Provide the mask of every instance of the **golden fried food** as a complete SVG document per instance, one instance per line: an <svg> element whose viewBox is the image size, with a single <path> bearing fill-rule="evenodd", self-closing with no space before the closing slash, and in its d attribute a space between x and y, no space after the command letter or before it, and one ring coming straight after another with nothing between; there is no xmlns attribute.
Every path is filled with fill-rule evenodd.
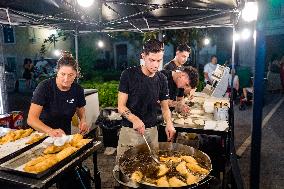
<svg viewBox="0 0 284 189"><path fill-rule="evenodd" d="M84 146L92 140L90 139L82 139L80 140L76 143L74 147L79 148L83 147Z"/></svg>
<svg viewBox="0 0 284 189"><path fill-rule="evenodd" d="M19 130L14 131L14 135L15 134L13 138L13 141L17 140L23 137L21 137L25 132L25 130L21 129Z"/></svg>
<svg viewBox="0 0 284 189"><path fill-rule="evenodd" d="M177 157L160 157L160 161L163 162L172 161L173 163L177 163L181 162L181 158Z"/></svg>
<svg viewBox="0 0 284 189"><path fill-rule="evenodd" d="M69 147L68 147L64 149L58 153L56 155L57 160L60 161L64 159L72 154L78 150L77 148L71 146Z"/></svg>
<svg viewBox="0 0 284 189"><path fill-rule="evenodd" d="M166 176L164 176L160 178L155 182L158 184L155 184L159 187L170 187L170 185L168 181Z"/></svg>
<svg viewBox="0 0 284 189"><path fill-rule="evenodd" d="M197 177L190 173L189 172L186 176L187 181L186 179L186 181L188 185L190 185L198 182L198 178Z"/></svg>
<svg viewBox="0 0 284 189"><path fill-rule="evenodd" d="M196 172L202 174L207 174L210 172L208 170L201 167L197 164L195 164L187 163L186 165L192 172Z"/></svg>
<svg viewBox="0 0 284 189"><path fill-rule="evenodd" d="M52 154L60 152L62 149L63 151L63 146L59 146L51 145L49 146L45 149L43 153L46 154Z"/></svg>
<svg viewBox="0 0 284 189"><path fill-rule="evenodd" d="M0 145L3 144L10 142L12 142L19 139L29 136L33 131L32 129L25 129L27 130L19 129L21 130L16 130L10 131L4 136L0 139Z"/></svg>
<svg viewBox="0 0 284 189"><path fill-rule="evenodd" d="M1 144L4 144L8 142L13 141L13 140L15 136L15 135L14 131L9 131L6 135L1 138Z"/></svg>
<svg viewBox="0 0 284 189"><path fill-rule="evenodd" d="M133 180L135 182L140 182L142 180L143 176L142 172L138 171L134 171L136 172L133 172L131 176L131 180Z"/></svg>
<svg viewBox="0 0 284 189"><path fill-rule="evenodd" d="M195 164L197 164L197 161L195 160L196 159L191 156L182 156L180 157L188 163Z"/></svg>
<svg viewBox="0 0 284 189"><path fill-rule="evenodd" d="M27 163L24 168L24 171L31 173L39 173L44 171L56 164L58 161L56 157L56 155L48 155L46 156L40 156L45 159L44 160L37 163L33 165L29 166L30 164Z"/></svg>
<svg viewBox="0 0 284 189"><path fill-rule="evenodd" d="M167 164L160 164L159 167L158 177L160 177L166 174L169 170L169 168L165 165Z"/></svg>
<svg viewBox="0 0 284 189"><path fill-rule="evenodd" d="M83 139L83 135L82 135L78 133L79 134L74 134L72 139L70 143L74 148L78 142L82 139Z"/></svg>
<svg viewBox="0 0 284 189"><path fill-rule="evenodd" d="M169 183L170 187L180 187L188 185L187 184L176 177L173 177L169 179Z"/></svg>
<svg viewBox="0 0 284 189"><path fill-rule="evenodd" d="M31 144L35 143L44 138L48 135L45 134L34 134L29 141L26 142L26 144Z"/></svg>
<svg viewBox="0 0 284 189"><path fill-rule="evenodd" d="M186 162L184 161L182 161L182 162L177 165L179 166L176 166L176 170L182 175L187 175L189 173L186 166Z"/></svg>
<svg viewBox="0 0 284 189"><path fill-rule="evenodd" d="M68 143L64 144L63 146L59 146L51 145L46 148L43 153L46 154L52 154L57 153L61 151L66 148L70 147L71 145Z"/></svg>
<svg viewBox="0 0 284 189"><path fill-rule="evenodd" d="M21 139L22 138L29 136L33 131L34 130L30 128L25 130L24 129L24 133L21 135Z"/></svg>
<svg viewBox="0 0 284 189"><path fill-rule="evenodd" d="M44 156L40 156L31 160L24 165L27 167L33 166L47 159L49 156L45 155Z"/></svg>

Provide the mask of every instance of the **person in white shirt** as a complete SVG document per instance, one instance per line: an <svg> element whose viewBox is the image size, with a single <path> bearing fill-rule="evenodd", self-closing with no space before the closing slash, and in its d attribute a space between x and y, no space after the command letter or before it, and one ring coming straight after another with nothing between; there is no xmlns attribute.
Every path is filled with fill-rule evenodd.
<svg viewBox="0 0 284 189"><path fill-rule="evenodd" d="M204 68L204 73L205 83L212 84L212 75L215 70L217 66L217 57L216 55L212 55L211 58L211 62L207 63Z"/></svg>
<svg viewBox="0 0 284 189"><path fill-rule="evenodd" d="M43 55L40 60L37 62L35 66L37 70L41 73L43 72L45 67L46 67L48 63L44 58Z"/></svg>
<svg viewBox="0 0 284 189"><path fill-rule="evenodd" d="M231 69L230 76L229 74L228 81L228 91L232 92L233 94L233 99L234 101L239 93L239 80L238 75L235 74L235 69ZM233 90L231 90L232 80L233 77Z"/></svg>

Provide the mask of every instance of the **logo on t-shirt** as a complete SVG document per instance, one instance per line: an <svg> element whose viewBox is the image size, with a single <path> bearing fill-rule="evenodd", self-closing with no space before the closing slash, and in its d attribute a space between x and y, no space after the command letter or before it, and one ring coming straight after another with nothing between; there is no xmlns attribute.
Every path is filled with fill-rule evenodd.
<svg viewBox="0 0 284 189"><path fill-rule="evenodd" d="M67 103L72 104L74 103L74 99L70 99L72 100L67 100Z"/></svg>

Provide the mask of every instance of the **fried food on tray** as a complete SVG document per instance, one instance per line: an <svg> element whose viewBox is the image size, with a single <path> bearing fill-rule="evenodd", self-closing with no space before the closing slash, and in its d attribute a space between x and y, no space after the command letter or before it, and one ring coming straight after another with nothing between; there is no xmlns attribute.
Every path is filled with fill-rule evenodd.
<svg viewBox="0 0 284 189"><path fill-rule="evenodd" d="M158 179L157 180L156 182L158 187L170 187L170 185L168 181L166 176L164 176Z"/></svg>
<svg viewBox="0 0 284 189"><path fill-rule="evenodd" d="M48 135L45 134L34 134L29 141L26 142L26 144L31 144L35 143L44 138Z"/></svg>
<svg viewBox="0 0 284 189"><path fill-rule="evenodd" d="M76 144L75 142L75 146L73 147L80 148L84 146L92 140L90 139L83 139L79 140Z"/></svg>
<svg viewBox="0 0 284 189"><path fill-rule="evenodd" d="M177 157L162 157L161 155L160 160L162 162L172 161L173 163L177 163L181 162L181 158Z"/></svg>
<svg viewBox="0 0 284 189"><path fill-rule="evenodd" d="M31 128L30 129L22 130L24 129L17 130L13 130L9 132L4 136L0 139L0 145L3 144L10 142L12 142L19 139L29 136L33 131Z"/></svg>
<svg viewBox="0 0 284 189"><path fill-rule="evenodd" d="M64 159L72 154L78 150L77 148L71 146L69 147L68 147L64 149L58 153L56 155L57 160L60 161Z"/></svg>
<svg viewBox="0 0 284 189"><path fill-rule="evenodd" d="M198 182L198 178L192 174L190 173L189 172L186 176L186 183L189 185L193 184Z"/></svg>
<svg viewBox="0 0 284 189"><path fill-rule="evenodd" d="M13 138L13 141L20 139L21 137L21 136L26 132L22 129L18 130L15 130L14 133L15 134Z"/></svg>
<svg viewBox="0 0 284 189"><path fill-rule="evenodd" d="M29 136L33 131L34 130L30 128L25 130L24 129L25 132L21 135L21 139L22 138Z"/></svg>
<svg viewBox="0 0 284 189"><path fill-rule="evenodd" d="M133 172L131 176L131 180L135 181L136 182L140 182L142 180L143 176L142 172L138 171L134 171L136 172Z"/></svg>
<svg viewBox="0 0 284 189"><path fill-rule="evenodd" d="M188 185L187 184L176 177L173 177L169 179L169 185L172 187L180 187Z"/></svg>
<svg viewBox="0 0 284 189"><path fill-rule="evenodd" d="M169 170L169 168L165 165L167 164L161 164L159 165L159 169L158 176L160 177L166 174Z"/></svg>
<svg viewBox="0 0 284 189"><path fill-rule="evenodd" d="M197 164L195 164L187 163L186 165L188 168L189 169L193 172L196 172L202 174L207 174L210 172L208 170L201 167Z"/></svg>
<svg viewBox="0 0 284 189"><path fill-rule="evenodd" d="M197 161L191 156L181 156L182 159L188 163L195 164L197 164Z"/></svg>
<svg viewBox="0 0 284 189"><path fill-rule="evenodd" d="M26 162L25 167L28 167L33 166L45 160L51 156L49 155L42 155L44 156L40 156L31 160L27 163Z"/></svg>
<svg viewBox="0 0 284 189"><path fill-rule="evenodd" d="M24 171L31 173L39 173L44 171L56 164L58 162L58 158L57 160L56 155L47 155L45 156L41 156L42 159L40 160L44 159L44 160L32 165L31 164L30 162L27 163L24 168ZM39 160L39 158L35 158L38 160ZM33 163L35 163L34 161Z"/></svg>
<svg viewBox="0 0 284 189"><path fill-rule="evenodd" d="M182 175L187 175L189 173L186 166L186 162L184 161L182 161L182 162L177 165L179 166L176 166L176 170Z"/></svg>
<svg viewBox="0 0 284 189"><path fill-rule="evenodd" d="M70 143L71 145L75 147L78 142L82 139L83 139L83 135L82 135L78 133L76 134L74 134L72 139Z"/></svg>
<svg viewBox="0 0 284 189"><path fill-rule="evenodd" d="M51 145L46 148L43 153L46 154L52 154L57 153L61 151L66 148L70 147L71 145L68 143L64 144L63 146L59 146Z"/></svg>

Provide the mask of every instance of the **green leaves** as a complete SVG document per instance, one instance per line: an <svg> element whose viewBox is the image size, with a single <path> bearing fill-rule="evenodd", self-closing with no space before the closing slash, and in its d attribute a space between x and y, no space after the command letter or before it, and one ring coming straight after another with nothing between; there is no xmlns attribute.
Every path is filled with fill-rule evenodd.
<svg viewBox="0 0 284 189"><path fill-rule="evenodd" d="M100 107L104 108L105 107L117 107L117 102L118 88L119 82L117 81L113 81L100 83L92 81L86 81L80 84L84 88L90 88L97 89L98 91L99 101Z"/></svg>

